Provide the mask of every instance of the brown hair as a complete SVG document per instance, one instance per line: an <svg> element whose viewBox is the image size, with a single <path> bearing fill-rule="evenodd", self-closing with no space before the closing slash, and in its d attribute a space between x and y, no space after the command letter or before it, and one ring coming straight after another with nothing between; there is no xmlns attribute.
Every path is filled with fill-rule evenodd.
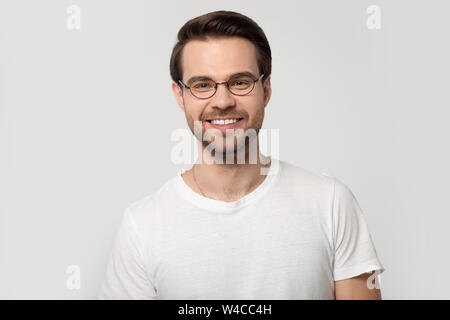
<svg viewBox="0 0 450 320"><path fill-rule="evenodd" d="M263 83L271 73L271 50L267 39L263 31L253 20L246 16L237 12L220 10L205 14L192 19L185 23L179 31L177 37L178 41L173 48L170 63L170 72L172 80L178 83L178 80L182 78L181 58L183 49L187 42L191 40L207 40L208 37L230 37L237 36L247 39L255 45L257 54L257 62L260 74L264 73L262 80Z"/></svg>

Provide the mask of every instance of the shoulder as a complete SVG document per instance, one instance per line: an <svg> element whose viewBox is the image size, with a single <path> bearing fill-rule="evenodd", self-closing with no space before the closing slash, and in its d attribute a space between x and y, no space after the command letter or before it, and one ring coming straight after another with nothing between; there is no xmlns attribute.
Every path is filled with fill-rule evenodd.
<svg viewBox="0 0 450 320"><path fill-rule="evenodd" d="M148 222L152 221L156 221L157 216L163 211L164 204L173 192L171 189L173 182L171 178L156 190L132 202L126 207L125 211L128 216L134 221L136 225L141 226L148 224Z"/></svg>
<svg viewBox="0 0 450 320"><path fill-rule="evenodd" d="M335 177L330 174L313 170L285 161L283 161L281 165L280 178L277 191L281 194L286 201L290 199L294 202L296 207L305 210L313 212L318 212L318 211L328 219L328 214L331 210L333 198L334 181Z"/></svg>
<svg viewBox="0 0 450 320"><path fill-rule="evenodd" d="M294 186L302 186L312 190L320 191L332 197L336 201L342 200L348 201L354 199L354 194L348 185L343 180L332 174L327 172L321 172L309 169L293 164L289 162L283 161L284 175L285 181Z"/></svg>
<svg viewBox="0 0 450 320"><path fill-rule="evenodd" d="M329 173L316 171L311 169L306 168L292 163L288 161L281 161L282 169L280 173L282 177L284 183L289 185L294 188L299 187L315 190L319 189L328 192L333 188L335 177Z"/></svg>
<svg viewBox="0 0 450 320"><path fill-rule="evenodd" d="M348 211L357 208L359 205L354 193L350 187L341 179L330 173L316 171L299 166L283 160L281 173L284 190L290 190L296 198L300 198L303 200L308 199L317 205L320 203L323 208L329 207L331 212L340 208Z"/></svg>

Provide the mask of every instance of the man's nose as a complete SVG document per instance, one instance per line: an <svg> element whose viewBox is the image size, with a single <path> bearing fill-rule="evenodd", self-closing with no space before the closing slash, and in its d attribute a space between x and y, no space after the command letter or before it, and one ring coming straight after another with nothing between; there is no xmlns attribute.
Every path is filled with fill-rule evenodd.
<svg viewBox="0 0 450 320"><path fill-rule="evenodd" d="M217 85L216 93L214 94L212 102L214 106L216 106L220 108L226 108L230 106L230 105L234 105L235 103L234 95L228 90L227 83L221 83Z"/></svg>

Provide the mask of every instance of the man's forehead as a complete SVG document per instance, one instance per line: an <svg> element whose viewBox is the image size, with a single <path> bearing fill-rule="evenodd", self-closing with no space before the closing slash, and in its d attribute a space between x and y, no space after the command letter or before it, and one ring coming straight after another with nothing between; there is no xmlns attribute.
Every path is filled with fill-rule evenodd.
<svg viewBox="0 0 450 320"><path fill-rule="evenodd" d="M182 60L183 79L185 80L194 76L205 76L213 79L222 78L226 79L232 75L241 72L246 71L258 76L258 68L256 56L256 49L254 45L246 39L238 37L230 37L226 38L217 38L205 40L193 40L188 42L183 49Z"/></svg>

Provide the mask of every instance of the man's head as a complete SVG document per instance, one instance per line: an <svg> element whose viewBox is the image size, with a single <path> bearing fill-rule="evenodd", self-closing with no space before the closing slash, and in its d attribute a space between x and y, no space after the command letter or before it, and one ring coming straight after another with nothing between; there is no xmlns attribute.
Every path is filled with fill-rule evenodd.
<svg viewBox="0 0 450 320"><path fill-rule="evenodd" d="M263 31L253 20L241 14L229 11L217 11L200 16L189 21L178 31L178 41L174 47L170 62L170 71L173 82L172 87L177 101L184 112L190 129L194 134L194 121L201 121L202 134L215 127L210 121L219 118L235 118L242 119L233 128L246 130L253 129L258 133L264 119L264 109L271 96L270 76L271 72L271 50ZM204 76L216 82L227 82L234 74L247 71L255 82L252 91L246 95L235 95L228 90L226 84L218 85L214 95L206 99L201 99L193 95L190 89L183 87L179 80L188 87L192 85L191 78L200 76ZM245 138L242 134L236 137L237 147L232 139L231 142L223 140L223 146L227 148L219 151L236 151L246 144ZM196 135L197 139L202 140L205 148L210 142ZM224 138L226 132L220 128ZM243 82L237 82L236 87L240 86ZM262 75L261 81L256 81Z"/></svg>

